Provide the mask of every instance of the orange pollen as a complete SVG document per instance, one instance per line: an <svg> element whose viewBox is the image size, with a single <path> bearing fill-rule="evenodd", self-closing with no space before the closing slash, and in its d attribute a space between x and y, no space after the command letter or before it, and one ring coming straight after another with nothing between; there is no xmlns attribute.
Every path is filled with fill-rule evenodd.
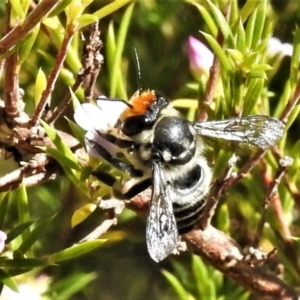
<svg viewBox="0 0 300 300"><path fill-rule="evenodd" d="M132 96L129 102L133 107L133 108L129 107L125 109L123 113L121 114L120 119L122 121L131 116L144 114L148 109L151 104L155 101L156 101L156 97L154 91L152 91L148 90L141 93L138 91Z"/></svg>

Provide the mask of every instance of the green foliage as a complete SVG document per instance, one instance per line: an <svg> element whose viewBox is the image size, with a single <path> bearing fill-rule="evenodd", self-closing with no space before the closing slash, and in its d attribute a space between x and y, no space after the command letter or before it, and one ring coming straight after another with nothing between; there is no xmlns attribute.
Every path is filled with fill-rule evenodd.
<svg viewBox="0 0 300 300"><path fill-rule="evenodd" d="M165 270L161 271L173 288L176 295L176 299L188 300L199 299L208 299L212 300L229 299L248 299L249 294L233 282L226 280L223 274L206 264L197 256L191 256L191 261L189 265L185 263L185 265L179 263L175 261L172 261L173 269L171 273Z"/></svg>
<svg viewBox="0 0 300 300"><path fill-rule="evenodd" d="M82 87L76 94L70 90L81 67L82 42L80 36L81 31L86 35L88 25L100 20L101 37L104 43L104 64L96 83L96 90L113 98L128 99L137 88L132 47L137 49L141 65L143 87L162 91L189 120L195 119L199 105L206 108L209 119L221 119L229 116L259 114L282 117L299 84L300 30L295 25L299 20L299 6L296 2L287 9L277 10L276 4L266 0L229 1L138 1L118 0L111 2L62 0L22 38L0 55L0 60L19 52L18 75L25 94L26 112L34 111L42 96L55 63L57 54L65 38L72 32L73 36L68 46L66 59L57 79L51 99L51 108L58 106L67 93L71 93L73 107L53 125L41 122L53 146L41 149L52 159L60 163L64 175L54 181L27 188L26 177L16 191L0 193L0 230L8 234L0 260L0 282L15 292L21 284L30 284L36 289L43 284L43 299L219 299L249 299L249 293L196 256L185 254L167 260L158 265L150 261L145 244L145 223L129 211L124 211L118 218L118 224L103 235L103 239L76 244L106 218L100 209L90 209L77 225L73 216L88 206L96 207L95 200L98 196L107 196L111 191L107 186L97 183L89 174L100 162L92 159L84 166L60 135L60 131L69 132L84 145L84 131L73 122L73 112L84 96ZM278 157L288 155L294 158L294 163L286 172L284 182L278 185L278 203L270 203L259 246L267 252L277 247L279 260L284 266L281 276L291 286L300 287L299 268L299 192L300 143L298 131L300 105L296 104L287 118L287 133L276 149L276 154L268 153L254 171L223 196L213 219L213 225L234 238L245 249L253 245L268 187L278 168ZM220 75L217 83L213 88L213 102L208 105L203 102L208 80L206 76L196 76L189 71L186 43L191 34L205 42L220 61ZM207 149L205 154L213 169L215 179L222 177L232 154L217 147ZM268 43L272 35L279 36L284 42L293 43L292 57L284 57L279 53L273 55ZM9 0L12 6L11 19L21 23L27 21L30 1ZM115 175L122 176L105 163L101 163L101 169ZM0 23L4 26L4 6L0 3ZM237 172L247 158L242 158L232 170ZM286 230L297 240L293 247ZM47 277L47 284L39 282L39 276ZM285 249L293 249L293 256ZM72 223L76 225L71 232Z"/></svg>
<svg viewBox="0 0 300 300"><path fill-rule="evenodd" d="M86 286L91 282L96 279L96 273L91 273L87 274L83 273L77 273L56 283L52 284L50 288L47 292L45 296L47 296L51 299L61 300L70 299L74 295L79 292Z"/></svg>
<svg viewBox="0 0 300 300"><path fill-rule="evenodd" d="M54 263L63 261L76 258L77 257L84 254L89 252L97 248L102 245L105 241L106 240L95 240L97 241L92 241L86 242L82 244L77 245L70 248L65 249L62 251L55 253L51 254L48 258L49 263Z"/></svg>
<svg viewBox="0 0 300 300"><path fill-rule="evenodd" d="M126 98L126 92L124 83L124 79L122 75L120 67L122 56L130 22L132 15L134 4L131 4L126 10L123 17L120 25L120 29L115 39L115 35L112 23L110 25L107 40L107 54L108 68L110 71L110 87L109 96L113 98Z"/></svg>
<svg viewBox="0 0 300 300"><path fill-rule="evenodd" d="M54 156L63 166L66 166L72 169L79 171L81 170L80 166L78 164L77 158L67 145L60 137L57 133L53 128L42 121L42 123L48 136L54 144L56 146L56 150L50 147L46 149L45 148L45 152L49 154L50 156Z"/></svg>

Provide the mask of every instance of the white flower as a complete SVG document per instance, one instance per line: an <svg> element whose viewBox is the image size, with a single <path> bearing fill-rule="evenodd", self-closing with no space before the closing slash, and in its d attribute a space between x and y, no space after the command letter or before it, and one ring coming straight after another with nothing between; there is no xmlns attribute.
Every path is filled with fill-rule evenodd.
<svg viewBox="0 0 300 300"><path fill-rule="evenodd" d="M5 241L7 238L7 237L6 233L0 230L0 252L2 252L5 246Z"/></svg>
<svg viewBox="0 0 300 300"><path fill-rule="evenodd" d="M88 152L90 156L102 158L95 148L94 144L90 144L90 140L97 144L106 149L111 155L115 156L117 152L117 148L99 135L99 133L107 133L108 131L113 129L117 122L121 113L129 106L126 103L119 100L107 99L103 96L97 99L97 105L89 103L85 103L80 106L76 110L74 114L74 118L77 124L85 130L87 130L85 137L85 141Z"/></svg>
<svg viewBox="0 0 300 300"><path fill-rule="evenodd" d="M121 101L108 99L103 96L97 98L97 106L93 104L89 103L85 103L76 109L74 116L76 123L81 127L86 130L91 130L95 129L101 131L99 132L106 133L110 129L114 127L117 122L120 115L124 110L128 107L127 104Z"/></svg>
<svg viewBox="0 0 300 300"><path fill-rule="evenodd" d="M46 299L41 295L46 292L49 286L50 282L50 278L47 276L42 274L36 278L30 278L26 277L23 275L15 278L18 280L26 281L26 283L22 282L23 283L18 284L18 292L11 290L8 286L4 285L1 295L1 300L39 300Z"/></svg>
<svg viewBox="0 0 300 300"><path fill-rule="evenodd" d="M12 290L6 286L5 285L1 294L1 299L4 300L40 300L42 299L40 295L36 294L35 292L30 286L26 285L23 284L18 287L19 291L20 292L16 292Z"/></svg>
<svg viewBox="0 0 300 300"><path fill-rule="evenodd" d="M279 54L281 57L288 56L292 56L293 51L293 47L291 44L287 43L282 43L278 38L272 37L271 37L268 42L268 53L270 56L274 56Z"/></svg>

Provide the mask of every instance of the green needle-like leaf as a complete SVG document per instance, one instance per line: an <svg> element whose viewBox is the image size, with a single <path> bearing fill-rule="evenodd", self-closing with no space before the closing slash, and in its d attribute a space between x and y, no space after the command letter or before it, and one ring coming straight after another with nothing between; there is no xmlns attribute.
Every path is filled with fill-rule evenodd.
<svg viewBox="0 0 300 300"><path fill-rule="evenodd" d="M125 5L131 2L131 0L117 0L107 5L93 13L98 19L101 19L106 16L114 12Z"/></svg>
<svg viewBox="0 0 300 300"><path fill-rule="evenodd" d="M59 161L61 163L66 166L68 166L75 169L79 171L80 169L77 158L74 154L66 144L59 136L54 128L48 125L48 124L41 120L43 126L47 134L56 147L57 151L56 150L51 148L47 148L46 152L50 155L55 156Z"/></svg>
<svg viewBox="0 0 300 300"><path fill-rule="evenodd" d="M232 70L232 66L230 61L224 50L219 44L216 39L212 37L212 36L201 31L201 32L206 39L209 44L219 59L222 66L226 71L231 72Z"/></svg>
<svg viewBox="0 0 300 300"><path fill-rule="evenodd" d="M0 260L0 267L6 268L25 269L30 269L39 267L43 267L49 264L43 259L37 259L29 258L21 259L15 258L13 259L6 259Z"/></svg>
<svg viewBox="0 0 300 300"><path fill-rule="evenodd" d="M124 48L125 43L130 22L132 15L134 6L133 2L126 10L123 17L120 25L120 29L118 35L116 43L116 50L114 53L114 57L112 65L111 75L110 79L111 79L110 91L109 93L110 97L114 97L119 95L117 95L117 90L121 85L119 74L122 55ZM121 94L120 97L125 96Z"/></svg>
<svg viewBox="0 0 300 300"><path fill-rule="evenodd" d="M293 52L291 60L290 73L290 79L291 89L294 90L298 82L299 75L299 67L300 47L300 28L298 27L297 27L294 35Z"/></svg>
<svg viewBox="0 0 300 300"><path fill-rule="evenodd" d="M5 241L7 245L9 243L21 234L31 226L34 222L33 221L29 221L25 223L23 223L14 228L10 231L7 234L7 240Z"/></svg>
<svg viewBox="0 0 300 300"><path fill-rule="evenodd" d="M218 7L214 5L211 1L207 1L207 2L210 7L210 8L212 11L214 18L215 21L218 26L219 30L221 31L224 38L227 42L230 48L234 47L234 42L232 33L230 28L228 22L222 13L218 8Z"/></svg>
<svg viewBox="0 0 300 300"><path fill-rule="evenodd" d="M103 245L103 243L107 240L93 240L95 241L90 241L75 245L59 252L57 252L51 255L47 258L50 264L55 263L67 260L76 258L96 249L97 248Z"/></svg>
<svg viewBox="0 0 300 300"><path fill-rule="evenodd" d="M7 214L7 210L9 201L9 194L7 193L1 193L0 211L0 228L3 228L5 220L5 218Z"/></svg>
<svg viewBox="0 0 300 300"><path fill-rule="evenodd" d="M19 189L18 190L16 197L17 197L18 209L19 222L21 223L25 223L30 222L30 217L28 204L28 200L26 188L23 182L22 183ZM25 230L22 234L22 239L23 241L27 238L30 233L29 229L27 230Z"/></svg>
<svg viewBox="0 0 300 300"><path fill-rule="evenodd" d="M38 221L35 228L33 229L29 235L22 243L18 249L21 253L25 254L30 248L38 239L43 232L45 231L56 215L53 216L42 221Z"/></svg>
<svg viewBox="0 0 300 300"><path fill-rule="evenodd" d="M165 270L161 270L162 273L166 278L173 288L176 293L178 299L182 300L193 299L193 297L191 297L182 285L180 281L171 273Z"/></svg>
<svg viewBox="0 0 300 300"><path fill-rule="evenodd" d="M16 292L19 292L17 283L15 281L11 276L11 275L7 273L2 269L0 269L0 279L1 283L2 283L8 287L12 290Z"/></svg>

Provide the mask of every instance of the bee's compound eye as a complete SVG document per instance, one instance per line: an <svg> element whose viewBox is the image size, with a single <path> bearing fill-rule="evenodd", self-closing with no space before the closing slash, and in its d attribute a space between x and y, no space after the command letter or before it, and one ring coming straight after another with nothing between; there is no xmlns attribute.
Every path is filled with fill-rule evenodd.
<svg viewBox="0 0 300 300"><path fill-rule="evenodd" d="M137 134L139 134L143 131L149 129L153 124L146 115L140 115L136 116L132 116L123 121L121 125L121 130L125 135L129 136L133 136Z"/></svg>

